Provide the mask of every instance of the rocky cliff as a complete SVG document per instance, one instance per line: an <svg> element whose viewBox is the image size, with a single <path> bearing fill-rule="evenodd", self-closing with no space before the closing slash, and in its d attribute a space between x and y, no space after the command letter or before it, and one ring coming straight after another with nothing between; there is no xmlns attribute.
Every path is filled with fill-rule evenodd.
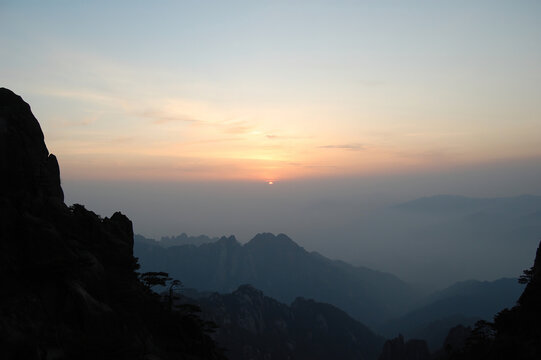
<svg viewBox="0 0 541 360"><path fill-rule="evenodd" d="M0 359L218 359L222 357L209 337L203 333L196 319L168 311L159 301L138 279L136 271L138 264L133 255L133 234L131 221L118 211L109 218L102 218L80 205L69 207L64 204L57 158L48 152L41 129L28 104L8 89L1 88L0 96L0 284Z"/></svg>
<svg viewBox="0 0 541 360"><path fill-rule="evenodd" d="M243 285L230 294L214 294L197 300L206 318L218 324L218 329L213 336L220 345L228 349L226 355L233 360L295 359L299 360L356 359L376 359L381 350L384 339L370 331L367 327L350 317L344 312L334 306L302 298L298 298L289 306L272 299L250 285Z"/></svg>
<svg viewBox="0 0 541 360"><path fill-rule="evenodd" d="M527 284L516 305L510 309L504 309L496 315L493 322L479 321L474 328L453 334L451 330L448 339L453 336L457 339L450 346L446 343L441 351L434 356L438 359L477 360L489 359L500 360L508 359L527 360L541 359L541 243L537 249L533 267L524 271L524 275L520 277L520 282Z"/></svg>

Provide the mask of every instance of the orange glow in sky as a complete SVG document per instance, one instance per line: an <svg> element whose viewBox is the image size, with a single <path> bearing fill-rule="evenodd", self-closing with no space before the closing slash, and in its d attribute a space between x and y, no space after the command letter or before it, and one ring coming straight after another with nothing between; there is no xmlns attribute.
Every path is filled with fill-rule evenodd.
<svg viewBox="0 0 541 360"><path fill-rule="evenodd" d="M144 2L127 7L115 2L105 11L99 6L31 6L21 2L8 2L2 9L1 34L14 34L0 39L4 55L0 60L0 79L29 103L42 126L49 149L58 156L64 177L100 179L189 180L254 180L308 178L410 172L541 156L541 88L536 74L541 74L539 4L532 2L519 6L501 4L434 2L429 6L416 7L397 0L387 7L376 2L347 2L339 6L324 6L301 1L268 6L255 2L249 8L218 2L208 8L198 2L166 2L163 11ZM140 14L146 14L142 28Z"/></svg>

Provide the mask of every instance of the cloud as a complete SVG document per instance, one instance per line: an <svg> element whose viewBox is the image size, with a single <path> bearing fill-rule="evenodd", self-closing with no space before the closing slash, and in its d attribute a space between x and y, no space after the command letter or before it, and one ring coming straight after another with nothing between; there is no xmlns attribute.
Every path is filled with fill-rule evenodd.
<svg viewBox="0 0 541 360"><path fill-rule="evenodd" d="M135 141L135 138L132 136L120 136L112 139L111 142L116 143L131 143Z"/></svg>
<svg viewBox="0 0 541 360"><path fill-rule="evenodd" d="M189 122L191 123L199 121L186 115L178 114L178 115L166 113L166 112L151 110L147 110L137 114L140 116L146 118L152 119L152 123L158 125L170 122Z"/></svg>
<svg viewBox="0 0 541 360"><path fill-rule="evenodd" d="M255 128L249 121L243 120L223 120L223 121L211 124L220 128L221 128L222 132L224 133L238 135L249 133L253 132Z"/></svg>
<svg viewBox="0 0 541 360"><path fill-rule="evenodd" d="M299 136L283 135L269 134L265 134L265 136L267 139L274 140L278 140L276 139L283 140L301 140L313 138L310 136Z"/></svg>
<svg viewBox="0 0 541 360"><path fill-rule="evenodd" d="M360 151L365 149L365 146L361 144L355 143L351 144L341 144L327 145L319 146L319 148L332 149L344 149L354 151Z"/></svg>
<svg viewBox="0 0 541 360"><path fill-rule="evenodd" d="M252 127L248 126L240 125L228 125L224 126L223 132L229 134L243 134L248 133L252 131Z"/></svg>
<svg viewBox="0 0 541 360"><path fill-rule="evenodd" d="M312 169L327 168L336 168L339 166L333 165L321 165L309 164L298 162L287 162L284 164L291 167L302 168Z"/></svg>

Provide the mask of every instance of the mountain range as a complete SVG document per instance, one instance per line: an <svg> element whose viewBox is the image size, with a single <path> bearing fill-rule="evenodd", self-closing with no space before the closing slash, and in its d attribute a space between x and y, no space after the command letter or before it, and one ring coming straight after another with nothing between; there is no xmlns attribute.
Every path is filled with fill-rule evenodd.
<svg viewBox="0 0 541 360"><path fill-rule="evenodd" d="M427 295L416 291L414 287L391 275L329 259L317 253L307 251L285 235L259 234L243 246L233 237L224 237L213 243L205 243L199 246L187 245L164 248L154 241L140 236L136 237L134 251L144 269L166 271L174 277L182 280L186 287L209 292L230 293L243 284L250 284L281 302L290 303L300 296L331 304L345 311L353 317L388 337L394 337L400 333L409 338L421 338L427 340L429 347L434 350L440 347L450 329L459 324L472 325L478 320L489 320L502 308L513 306L523 287L514 279L500 279L492 282L471 280L457 283L449 287Z"/></svg>
<svg viewBox="0 0 541 360"><path fill-rule="evenodd" d="M158 240L150 239L138 234L135 234L134 239L137 242L160 246L166 248L174 246L189 245L195 245L197 246L206 243L216 242L220 238L212 238L205 235L193 236L188 236L185 232L177 236L166 236L162 237Z"/></svg>
<svg viewBox="0 0 541 360"><path fill-rule="evenodd" d="M202 291L214 291L225 293L233 291L242 284L250 284L281 302L290 303L296 298L300 296L335 305L362 322L373 326L400 314L410 307L419 296L415 289L393 275L329 259L317 253L307 251L283 234L275 235L267 233L257 235L243 246L233 237L224 237L213 243L208 243L197 246L192 245L174 246L166 249L148 242L135 241L134 253L139 259L143 269L168 272L172 277L179 279L188 287L192 287Z"/></svg>
<svg viewBox="0 0 541 360"><path fill-rule="evenodd" d="M525 263L530 262L541 235L541 196L529 195L495 198L477 198L449 195L438 195L414 200L398 205L387 213L387 222L401 217L406 224L397 226L396 230L392 235L396 236L396 232L406 233L408 242L403 247L414 246L423 256L418 259L418 265L412 264L410 276L422 279L425 267L430 267L438 276L431 276L433 284L461 281L469 278L492 279L519 275Z"/></svg>
<svg viewBox="0 0 541 360"><path fill-rule="evenodd" d="M404 210L413 211L421 213L444 214L448 216L455 214L459 215L479 213L482 212L493 213L510 214L517 217L521 217L527 215L533 215L537 213L541 207L541 196L524 194L512 197L482 198L478 198L454 195L437 195L426 197L416 199L396 205L396 208Z"/></svg>
<svg viewBox="0 0 541 360"><path fill-rule="evenodd" d="M459 324L466 326L474 325L477 321L482 320L490 321L501 309L514 306L517 300L524 289L524 285L519 284L516 279L504 279L493 281L478 281L474 280L459 282L445 289L431 294L423 299L421 303L408 313L396 319L390 321L379 329L385 335L390 337L400 333L409 338L425 339L430 349L435 350L441 347L444 340L451 328Z"/></svg>
<svg viewBox="0 0 541 360"><path fill-rule="evenodd" d="M483 321L476 323L472 328L456 327L451 330L445 342L444 348L434 354L434 359L441 360L505 360L509 359L534 360L541 359L541 242L537 249L533 266L525 270L520 278L520 282L527 285L513 307L500 310L492 321Z"/></svg>

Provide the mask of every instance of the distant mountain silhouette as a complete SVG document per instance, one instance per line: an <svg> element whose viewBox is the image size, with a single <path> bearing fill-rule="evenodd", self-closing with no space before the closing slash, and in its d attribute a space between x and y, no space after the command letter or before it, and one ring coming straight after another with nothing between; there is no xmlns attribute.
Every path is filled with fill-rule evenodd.
<svg viewBox="0 0 541 360"><path fill-rule="evenodd" d="M480 320L473 326L458 325L450 329L440 349L434 352L430 358L434 360L505 360L509 359L526 360L532 360L541 359L541 242L537 249L534 264L530 269L524 270L519 282L527 285L513 307L500 310L494 318L494 322ZM434 298L441 298L458 293L471 295L480 292L486 294L482 298L489 309L495 303L488 296L501 297L497 290L501 285L507 283L509 279L503 279L490 283L484 282L480 288L477 282L465 282L457 284L437 294ZM415 358L405 351L404 340L401 335L399 338L386 342L380 360L393 360L426 359L426 354L419 354Z"/></svg>
<svg viewBox="0 0 541 360"><path fill-rule="evenodd" d="M471 280L457 283L445 289L432 294L423 300L424 304L405 315L391 321L380 329L385 335L390 336L401 333L410 338L419 338L427 340L430 349L434 350L440 348L450 329L460 324L467 325L472 325L479 320L491 320L502 308L513 306L525 287L519 284L516 279L500 279L492 282Z"/></svg>
<svg viewBox="0 0 541 360"><path fill-rule="evenodd" d="M154 245L158 245L166 248L173 246L190 245L194 245L198 246L207 243L216 242L220 238L211 238L205 235L193 236L189 236L184 233L177 236L168 236L162 237L158 240L150 239L138 234L134 236L135 241Z"/></svg>
<svg viewBox="0 0 541 360"><path fill-rule="evenodd" d="M64 204L57 160L45 146L43 133L28 104L8 89L0 88L0 283L0 359L220 359L224 358L204 331L198 319L167 311L154 294L138 280L136 259L132 255L133 239L132 222L118 211L109 218L102 218L80 205L69 207Z"/></svg>
<svg viewBox="0 0 541 360"><path fill-rule="evenodd" d="M232 291L242 284L250 283L280 301L288 303L301 296L332 304L344 310L357 319L369 325L377 324L401 313L417 298L417 293L408 285L392 275L360 267L356 267L340 261L334 261L316 253L309 253L284 234L276 235L265 233L256 236L249 242L242 246L234 237L224 237L214 243L203 244L197 247L192 245L175 246L165 249L148 243L136 241L134 250L144 269L154 269L170 273L173 277L181 279L187 287L203 290L227 293Z"/></svg>
<svg viewBox="0 0 541 360"><path fill-rule="evenodd" d="M451 329L446 339L442 349L434 354L434 359L441 360L453 359L458 360L502 360L506 359L533 360L541 358L541 242L537 249L534 264L530 269L525 270L519 282L528 284L518 299L516 305L509 309L502 309L494 318L494 322L480 321L472 327L465 327L461 326Z"/></svg>
<svg viewBox="0 0 541 360"><path fill-rule="evenodd" d="M474 213L486 211L494 213L505 213L519 215L523 215L541 210L541 196L529 195L522 195L514 197L488 198L476 198L453 195L435 195L437 196L424 197L396 205L397 208L412 211L431 213L441 213L445 214L460 213Z"/></svg>
<svg viewBox="0 0 541 360"><path fill-rule="evenodd" d="M503 198L473 198L442 195L423 198L404 203L389 211L387 221L397 220L402 222L386 236L398 239L401 233L407 232L407 242L403 244L402 249L406 249L413 241L420 253L425 254L417 263L411 264L409 277L429 278L433 286L438 286L438 279L442 279L440 284L451 283L458 279L506 277L520 273L525 262L529 261L532 252L536 249L541 233L541 196L527 195ZM433 270L430 274L423 274L426 266ZM439 276L431 276L432 272Z"/></svg>
<svg viewBox="0 0 541 360"><path fill-rule="evenodd" d="M343 360L354 359L376 359L381 351L384 339L374 334L365 326L350 317L344 312L331 305L301 298L295 299L290 307L266 296L260 291L249 285L242 285L232 293L222 295L217 293L195 300L202 308L205 319L213 321L219 326L213 338L226 350L226 355L232 360L297 359L316 360L339 359Z"/></svg>

